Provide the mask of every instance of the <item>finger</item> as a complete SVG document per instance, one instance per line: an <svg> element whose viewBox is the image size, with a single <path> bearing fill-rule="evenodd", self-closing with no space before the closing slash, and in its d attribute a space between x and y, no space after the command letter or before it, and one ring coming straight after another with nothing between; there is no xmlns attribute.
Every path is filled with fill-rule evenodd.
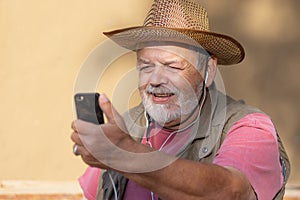
<svg viewBox="0 0 300 200"><path fill-rule="evenodd" d="M99 132L99 125L98 125L88 122L81 120L75 120L73 123L74 129L76 130L75 133L78 133L80 135L87 135L94 134Z"/></svg>
<svg viewBox="0 0 300 200"><path fill-rule="evenodd" d="M105 115L109 123L114 123L116 122L116 118L119 118L120 116L117 111L116 111L111 103L105 94L104 93L100 95L99 102L100 107Z"/></svg>
<svg viewBox="0 0 300 200"><path fill-rule="evenodd" d="M77 132L73 132L71 135L71 139L75 144L83 146L83 144L78 133Z"/></svg>
<svg viewBox="0 0 300 200"><path fill-rule="evenodd" d="M78 146L77 148L76 155L81 156L82 160L87 164L91 166L93 166L93 165L94 163L95 165L94 166L97 166L96 164L99 164L99 163L87 149L83 146Z"/></svg>
<svg viewBox="0 0 300 200"><path fill-rule="evenodd" d="M74 121L72 121L71 126L72 129L76 132L77 132Z"/></svg>

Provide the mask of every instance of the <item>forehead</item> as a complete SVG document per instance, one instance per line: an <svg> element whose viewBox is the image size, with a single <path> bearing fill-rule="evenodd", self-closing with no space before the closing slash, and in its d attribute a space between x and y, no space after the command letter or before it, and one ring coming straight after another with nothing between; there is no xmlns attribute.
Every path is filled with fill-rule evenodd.
<svg viewBox="0 0 300 200"><path fill-rule="evenodd" d="M179 58L183 59L193 64L196 63L199 53L195 51L186 48L175 46L153 46L149 47L145 47L137 51L137 57L139 58L153 60L157 59L159 60Z"/></svg>

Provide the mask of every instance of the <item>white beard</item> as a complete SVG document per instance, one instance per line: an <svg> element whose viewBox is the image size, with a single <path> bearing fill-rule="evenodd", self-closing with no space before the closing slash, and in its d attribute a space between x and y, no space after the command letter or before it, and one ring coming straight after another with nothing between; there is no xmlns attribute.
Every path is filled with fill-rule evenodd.
<svg viewBox="0 0 300 200"><path fill-rule="evenodd" d="M179 92L177 89L173 88L171 90L164 87L156 88L148 85L142 95L142 101L145 108L147 112L154 120L160 124L164 124L180 118L193 112L197 105L199 100L197 96L194 91L187 91ZM176 102L173 104L157 104L153 103L151 97L150 99L147 92L168 93L174 93L177 98Z"/></svg>

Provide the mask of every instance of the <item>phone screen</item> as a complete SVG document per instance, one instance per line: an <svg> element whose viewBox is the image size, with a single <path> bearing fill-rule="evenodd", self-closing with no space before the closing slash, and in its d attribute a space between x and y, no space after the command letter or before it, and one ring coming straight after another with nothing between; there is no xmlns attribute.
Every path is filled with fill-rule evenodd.
<svg viewBox="0 0 300 200"><path fill-rule="evenodd" d="M104 122L103 113L101 109L100 108L98 101L100 94L98 93L77 93L79 94L75 94L74 98L76 110L77 118L82 120L96 124L103 124Z"/></svg>

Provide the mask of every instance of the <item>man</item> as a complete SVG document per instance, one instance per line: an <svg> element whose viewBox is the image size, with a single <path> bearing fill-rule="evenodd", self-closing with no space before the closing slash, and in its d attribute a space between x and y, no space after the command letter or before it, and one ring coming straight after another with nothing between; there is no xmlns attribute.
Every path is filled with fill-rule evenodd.
<svg viewBox="0 0 300 200"><path fill-rule="evenodd" d="M218 64L229 65L241 62L244 57L243 47L231 37L209 31L207 14L204 8L193 0L155 0L146 18L143 26L121 29L104 34L123 47L136 51L137 57L137 69L139 73L139 89L142 100L142 104L130 110L121 117L113 108L110 102L104 94L100 96L99 103L107 119L107 123L99 126L78 120L72 123L73 132L71 137L75 144L74 153L81 156L84 161L92 167L108 170L100 180L97 195L98 199L209 199L257 199L261 200L282 199L285 185L289 172L289 163L281 142L269 117L257 109L246 105L240 101L236 101L219 92L214 81Z"/></svg>

